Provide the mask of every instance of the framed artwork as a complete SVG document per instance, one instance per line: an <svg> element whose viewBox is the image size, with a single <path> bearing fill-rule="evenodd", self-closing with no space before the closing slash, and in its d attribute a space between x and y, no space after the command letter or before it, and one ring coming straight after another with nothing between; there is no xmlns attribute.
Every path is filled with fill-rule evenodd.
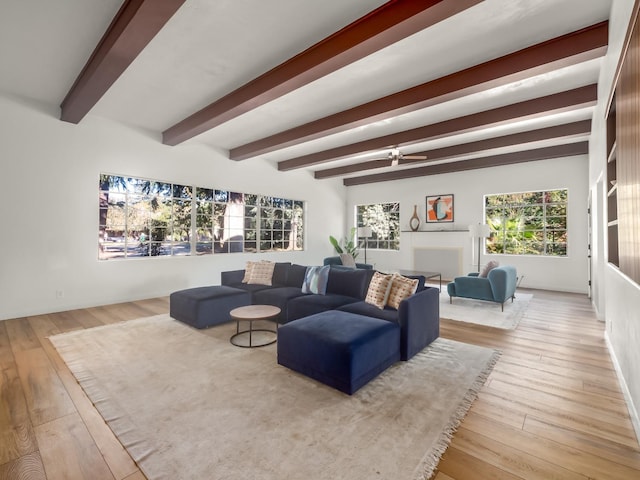
<svg viewBox="0 0 640 480"><path fill-rule="evenodd" d="M438 223L453 222L454 218L454 194L448 194L444 195L426 196L426 223Z"/></svg>

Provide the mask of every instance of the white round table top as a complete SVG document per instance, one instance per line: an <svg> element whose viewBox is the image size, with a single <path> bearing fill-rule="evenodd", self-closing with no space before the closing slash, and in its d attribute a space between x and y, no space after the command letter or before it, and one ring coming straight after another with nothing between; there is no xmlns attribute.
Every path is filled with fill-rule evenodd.
<svg viewBox="0 0 640 480"><path fill-rule="evenodd" d="M280 308L269 305L250 305L248 306L239 307L231 310L230 315L234 320L255 320L268 319L276 316L281 312Z"/></svg>

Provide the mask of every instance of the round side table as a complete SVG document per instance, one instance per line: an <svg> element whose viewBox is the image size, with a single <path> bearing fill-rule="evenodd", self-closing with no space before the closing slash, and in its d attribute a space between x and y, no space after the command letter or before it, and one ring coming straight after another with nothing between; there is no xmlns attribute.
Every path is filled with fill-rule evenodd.
<svg viewBox="0 0 640 480"><path fill-rule="evenodd" d="M275 343L277 340L277 326L276 330L264 329L253 329L253 322L261 320L272 320L280 314L281 310L277 307L269 305L250 305L233 309L230 313L231 318L236 320L236 333L229 339L233 345L244 348L253 348L265 346ZM274 334L274 338L270 340L257 343L253 343L253 336L254 332L266 332ZM249 326L248 330L240 331L240 322L243 321L249 322ZM248 336L248 343L240 340Z"/></svg>

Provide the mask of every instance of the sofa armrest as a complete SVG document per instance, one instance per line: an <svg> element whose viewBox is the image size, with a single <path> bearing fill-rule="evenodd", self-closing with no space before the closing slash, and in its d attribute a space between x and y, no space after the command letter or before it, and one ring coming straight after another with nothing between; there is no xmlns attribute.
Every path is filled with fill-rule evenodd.
<svg viewBox="0 0 640 480"><path fill-rule="evenodd" d="M236 284L241 283L244 277L245 271L243 268L243 270L225 271L221 272L221 285L232 285Z"/></svg>
<svg viewBox="0 0 640 480"><path fill-rule="evenodd" d="M411 296L400 303L398 311L398 321L401 328L401 360L408 360L423 349L437 338L439 337L439 289L434 287L426 287L425 289Z"/></svg>
<svg viewBox="0 0 640 480"><path fill-rule="evenodd" d="M487 277L490 282L494 299L496 302L503 302L512 297L515 293L517 281L517 276L516 269L511 266L503 266L492 269L489 273Z"/></svg>
<svg viewBox="0 0 640 480"><path fill-rule="evenodd" d="M453 282L455 286L455 296L462 297L485 300L494 301L494 296L492 286L490 280L487 278L468 276L456 277Z"/></svg>

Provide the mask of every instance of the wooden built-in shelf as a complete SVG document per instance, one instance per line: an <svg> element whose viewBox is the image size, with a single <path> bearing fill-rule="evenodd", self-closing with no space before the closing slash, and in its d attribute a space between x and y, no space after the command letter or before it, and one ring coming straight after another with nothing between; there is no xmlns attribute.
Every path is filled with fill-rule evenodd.
<svg viewBox="0 0 640 480"><path fill-rule="evenodd" d="M607 154L606 177L607 197L607 220L608 262L619 267L618 222L618 174L617 170L618 142L616 128L616 97L615 92L607 116L606 123L607 129L606 133L607 139Z"/></svg>
<svg viewBox="0 0 640 480"><path fill-rule="evenodd" d="M607 162L610 163L616 160L617 143L615 140L608 154Z"/></svg>

